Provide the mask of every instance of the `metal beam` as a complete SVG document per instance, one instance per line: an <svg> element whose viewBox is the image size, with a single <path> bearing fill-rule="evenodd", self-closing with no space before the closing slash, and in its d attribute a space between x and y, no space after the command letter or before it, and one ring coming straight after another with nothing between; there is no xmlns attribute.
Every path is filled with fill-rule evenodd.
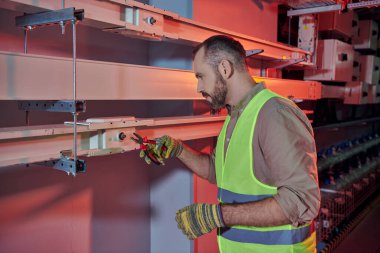
<svg viewBox="0 0 380 253"><path fill-rule="evenodd" d="M271 42L237 33L184 18L175 13L167 11L147 5L142 4L136 1L115 0L103 1L73 0L65 0L65 7L74 7L77 9L85 9L86 13L86 19L82 22L88 25L97 27L111 32L120 33L129 36L157 40L169 40L175 43L197 44L209 37L216 34L225 34L233 37L241 42L246 49L261 49L265 51L259 57L274 59L307 59L306 62L302 62L303 65L312 65L309 61L311 53L298 48L284 45L279 43ZM44 0L40 1L26 0L3 0L4 3L0 3L0 7L9 8L24 12L37 11L41 11L41 9L58 9L63 8L58 1L52 1ZM155 22L151 22L154 18Z"/></svg>
<svg viewBox="0 0 380 253"><path fill-rule="evenodd" d="M322 98L331 98L340 99L344 99L347 94L347 88L344 86L338 86L326 85L322 85Z"/></svg>
<svg viewBox="0 0 380 253"><path fill-rule="evenodd" d="M93 120L90 122L83 122L78 127L78 156L95 156L121 153L137 149L139 145L129 139L132 133L136 132L143 136L150 138L155 138L170 132L171 136L184 140L190 140L217 136L222 126L225 116L189 116L183 117L140 119L131 118L127 119L119 118L107 118L103 120ZM73 127L65 125L46 125L42 126L19 127L3 128L0 129L0 167L21 164L25 164L51 160L60 159L62 150L67 150L64 156L70 155L72 146L72 139ZM125 134L126 138L119 138L121 131Z"/></svg>
<svg viewBox="0 0 380 253"><path fill-rule="evenodd" d="M82 100L199 100L203 98L196 90L197 81L192 71L169 69L135 65L83 60L77 60L77 99ZM72 96L72 89L66 84L71 82L72 62L71 58L64 58L21 54L4 52L0 52L0 100L70 100ZM320 82L265 78L253 76L257 82L264 81L267 87L283 96L301 99L313 100L321 98L321 86ZM97 89L93 88L96 83Z"/></svg>
<svg viewBox="0 0 380 253"><path fill-rule="evenodd" d="M294 16L298 16L308 14L313 14L325 12L339 11L342 10L342 5L340 4L334 4L336 5L319 6L321 7L307 8L290 10L287 12L287 16L289 17Z"/></svg>
<svg viewBox="0 0 380 253"><path fill-rule="evenodd" d="M182 17L175 13L168 12L164 10L135 1L127 0L108 0L121 5L125 7L125 27L114 29L108 29L108 31L129 35L139 36L143 38L176 41L189 44L197 44L214 35L223 34L231 36L238 40L243 44L244 48L262 49L263 51L259 56L274 59L307 59L305 63L306 65L310 64L309 60L311 53L301 49L280 44L237 33L227 30L212 26L206 24ZM148 22L149 18L153 18L157 21L152 24Z"/></svg>
<svg viewBox="0 0 380 253"><path fill-rule="evenodd" d="M264 82L266 87L271 90L283 96L291 99L310 100L316 100L322 98L322 84L318 82L314 81L307 81L293 80L281 79L269 78L257 77L255 76L254 78L256 82Z"/></svg>
<svg viewBox="0 0 380 253"><path fill-rule="evenodd" d="M112 63L86 60L77 60L77 100L84 100L166 100L181 99L186 100L203 99L196 91L196 79L191 71L175 70L134 65ZM72 97L72 89L69 85L72 81L72 60L68 58L51 57L0 52L0 100L70 100ZM93 88L96 83L96 89Z"/></svg>

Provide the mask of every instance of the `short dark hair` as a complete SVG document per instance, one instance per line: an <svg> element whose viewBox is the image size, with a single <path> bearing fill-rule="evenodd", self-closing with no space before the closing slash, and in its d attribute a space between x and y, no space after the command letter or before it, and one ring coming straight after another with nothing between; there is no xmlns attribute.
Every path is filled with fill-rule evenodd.
<svg viewBox="0 0 380 253"><path fill-rule="evenodd" d="M247 69L246 66L245 55L245 50L240 42L236 40L231 37L223 35L217 35L210 37L200 44L194 48L193 53L193 59L198 51L202 48L204 48L206 62L211 65L216 70L221 60L225 59L231 62L234 67L238 70L242 71Z"/></svg>

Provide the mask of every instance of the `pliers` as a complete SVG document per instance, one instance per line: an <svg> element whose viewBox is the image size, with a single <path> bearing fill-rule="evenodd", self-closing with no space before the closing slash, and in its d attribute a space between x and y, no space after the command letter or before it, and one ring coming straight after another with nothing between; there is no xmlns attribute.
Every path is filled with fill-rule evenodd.
<svg viewBox="0 0 380 253"><path fill-rule="evenodd" d="M157 165L162 165L162 162L159 161L157 155L152 153L148 151L147 146L147 144L152 144L156 145L156 141L155 140L151 140L146 137L142 137L138 134L137 133L133 133L133 135L137 138L130 137L131 139L132 140L137 143L140 144L140 150L143 150L146 156L150 158L152 162L156 164ZM163 150L167 150L168 149L164 146L163 145Z"/></svg>

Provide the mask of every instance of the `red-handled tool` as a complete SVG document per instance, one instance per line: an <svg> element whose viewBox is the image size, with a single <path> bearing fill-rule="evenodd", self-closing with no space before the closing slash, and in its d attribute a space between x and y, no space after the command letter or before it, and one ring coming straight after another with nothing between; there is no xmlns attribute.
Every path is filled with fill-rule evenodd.
<svg viewBox="0 0 380 253"><path fill-rule="evenodd" d="M137 133L133 133L133 134L136 138L131 137L131 141L132 140L137 143L140 144L140 150L143 150L145 154L146 155L157 165L162 165L162 164L158 159L157 155L148 151L146 143L147 144L151 144L156 145L156 141L155 140L151 140L146 137L142 137L138 134ZM167 147L163 146L163 151L167 150Z"/></svg>

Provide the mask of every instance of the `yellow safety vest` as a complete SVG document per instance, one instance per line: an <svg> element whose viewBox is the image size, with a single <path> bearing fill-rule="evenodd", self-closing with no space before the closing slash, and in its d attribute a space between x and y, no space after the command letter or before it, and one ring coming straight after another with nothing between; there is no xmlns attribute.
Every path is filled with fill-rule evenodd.
<svg viewBox="0 0 380 253"><path fill-rule="evenodd" d="M254 175L252 142L256 123L259 113L263 105L271 98L280 96L266 89L264 89L254 96L242 113L238 120L231 137L226 153L224 154L226 131L230 119L229 115L226 119L223 127L218 137L216 149L216 174L218 190L218 198L221 203L240 203L257 201L271 197L277 193L277 188L260 182ZM237 226L219 229L218 234L218 242L220 253L247 253L251 252L260 253L289 253L316 252L316 239L314 223L299 227L295 227L291 225L285 225L269 227Z"/></svg>

